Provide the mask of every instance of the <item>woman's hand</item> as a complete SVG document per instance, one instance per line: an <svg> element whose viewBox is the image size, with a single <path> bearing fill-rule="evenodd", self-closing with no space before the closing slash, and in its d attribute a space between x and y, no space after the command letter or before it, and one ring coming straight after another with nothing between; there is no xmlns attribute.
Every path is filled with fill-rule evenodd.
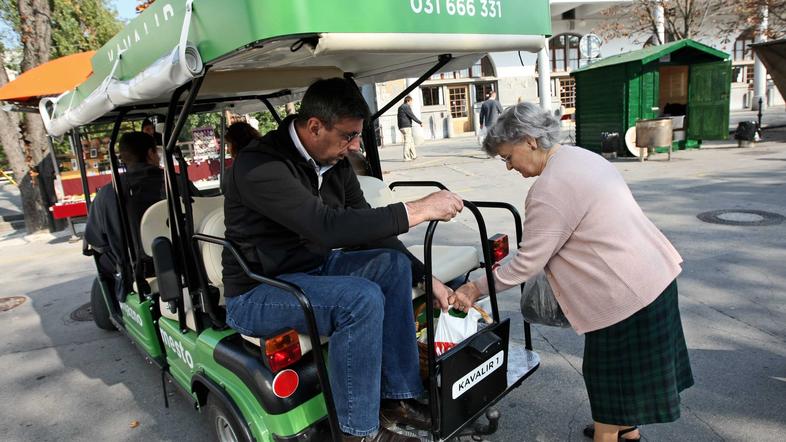
<svg viewBox="0 0 786 442"><path fill-rule="evenodd" d="M449 302L454 309L466 312L472 307L481 294L477 286L472 282L468 282L457 289L449 299Z"/></svg>
<svg viewBox="0 0 786 442"><path fill-rule="evenodd" d="M433 292L435 299L434 303L436 307L440 308L443 312L448 310L450 306L449 299L454 294L453 290L445 285L440 281L434 277L432 277L432 282Z"/></svg>

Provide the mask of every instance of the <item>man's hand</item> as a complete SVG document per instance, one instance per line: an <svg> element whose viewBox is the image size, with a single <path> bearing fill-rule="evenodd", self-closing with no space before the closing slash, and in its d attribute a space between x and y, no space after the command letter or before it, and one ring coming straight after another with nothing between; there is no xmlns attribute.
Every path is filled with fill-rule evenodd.
<svg viewBox="0 0 786 442"><path fill-rule="evenodd" d="M448 300L454 309L467 312L481 295L481 294L477 286L472 282L468 282L457 289Z"/></svg>
<svg viewBox="0 0 786 442"><path fill-rule="evenodd" d="M449 299L454 294L453 290L445 285L440 281L433 276L432 278L433 293L435 297L435 307L440 308L444 313L448 310L450 306Z"/></svg>
<svg viewBox="0 0 786 442"><path fill-rule="evenodd" d="M448 221L457 215L463 208L463 200L457 195L444 189L417 200L405 203L407 208L409 220L409 227L413 227L425 221L437 220Z"/></svg>

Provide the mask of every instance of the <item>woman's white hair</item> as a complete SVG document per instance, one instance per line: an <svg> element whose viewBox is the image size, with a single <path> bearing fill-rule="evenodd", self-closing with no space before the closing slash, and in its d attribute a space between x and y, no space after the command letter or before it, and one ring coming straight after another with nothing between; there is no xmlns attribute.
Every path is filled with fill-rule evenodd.
<svg viewBox="0 0 786 442"><path fill-rule="evenodd" d="M522 102L508 108L502 113L497 121L488 131L483 143L483 149L490 155L496 155L501 144L512 144L534 139L540 149L548 149L558 142L560 134L559 120L549 112L532 103Z"/></svg>

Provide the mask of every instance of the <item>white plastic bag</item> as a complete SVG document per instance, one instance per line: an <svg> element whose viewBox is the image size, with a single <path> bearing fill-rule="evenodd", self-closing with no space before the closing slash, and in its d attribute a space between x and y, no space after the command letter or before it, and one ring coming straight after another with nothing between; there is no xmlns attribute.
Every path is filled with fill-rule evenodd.
<svg viewBox="0 0 786 442"><path fill-rule="evenodd" d="M450 311L441 313L436 324L435 335L435 351L436 355L440 355L446 352L456 345L472 335L478 330L478 321L481 317L480 313L474 309L470 309L465 318L456 317L451 315Z"/></svg>
<svg viewBox="0 0 786 442"><path fill-rule="evenodd" d="M570 327L570 324L560 307L556 299L552 289L544 272L541 272L526 282L520 302L521 310L525 320L530 323L559 327Z"/></svg>

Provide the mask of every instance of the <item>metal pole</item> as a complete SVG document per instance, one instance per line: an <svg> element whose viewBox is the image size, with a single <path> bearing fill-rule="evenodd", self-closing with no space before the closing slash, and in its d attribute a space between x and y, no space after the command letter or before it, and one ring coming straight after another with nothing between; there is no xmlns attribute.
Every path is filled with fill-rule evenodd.
<svg viewBox="0 0 786 442"><path fill-rule="evenodd" d="M759 136L761 136L762 120L762 110L763 98L759 97L758 103L757 124L757 132L759 132Z"/></svg>
<svg viewBox="0 0 786 442"><path fill-rule="evenodd" d="M89 188L84 161L83 152L81 146L81 141L78 128L74 128L71 133L70 142L74 151L77 162L79 168L87 212L89 212L91 201Z"/></svg>
<svg viewBox="0 0 786 442"><path fill-rule="evenodd" d="M537 63L538 73L538 87L540 106L543 110L549 111L552 109L551 102L552 97L551 88L551 76L548 43L547 39L543 48L538 53Z"/></svg>
<svg viewBox="0 0 786 442"><path fill-rule="evenodd" d="M226 165L225 164L226 147L225 140L225 133L227 128L226 119L226 107L221 107L220 134L219 159L220 164L219 179L219 189L223 189L224 173Z"/></svg>
<svg viewBox="0 0 786 442"><path fill-rule="evenodd" d="M759 110L763 104L762 96L764 96L766 88L766 81L767 72L765 67L756 53L754 51L754 71L753 88L754 98L753 105L758 105ZM761 43L767 41L766 33L768 28L768 9L766 3L764 3L759 10L761 21L755 34L754 41L756 43Z"/></svg>

